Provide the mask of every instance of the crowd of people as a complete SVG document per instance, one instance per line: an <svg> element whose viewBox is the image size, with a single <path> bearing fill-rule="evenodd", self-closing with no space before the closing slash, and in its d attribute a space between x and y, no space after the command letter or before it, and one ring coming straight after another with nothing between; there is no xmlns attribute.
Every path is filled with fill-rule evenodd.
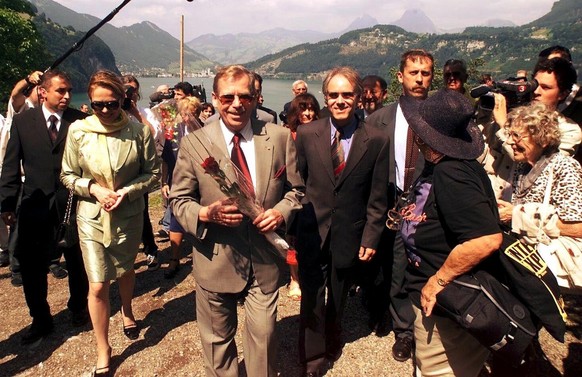
<svg viewBox="0 0 582 377"><path fill-rule="evenodd" d="M449 59L443 66L443 88L431 91L436 62L431 53L417 48L403 52L397 74L403 93L396 102L386 105L387 81L376 74L362 78L352 67L337 67L328 72L322 84L323 108L302 79L292 83L293 97L279 114L263 106L262 77L240 65L221 66L214 79L210 103L204 93L187 82L160 86L150 97L152 106L170 100L181 121L169 125L151 109L139 106L140 90L138 78L102 70L92 74L87 91L91 103L78 110L69 107L72 89L69 77L61 71L34 72L15 85L1 130L0 239L3 266L10 265L13 286L22 286L32 322L22 339L23 346L35 343L54 331L47 296L47 273L69 279L71 324L80 327L91 321L98 351L93 376L112 376L109 331L111 281L118 281L124 335L134 341L141 331L132 310L136 257L142 243L149 271L161 266L156 236L168 238L171 246L163 276L172 280L180 269L180 246L185 240L192 246L193 276L196 282L196 313L206 376L238 376L237 307L244 307L243 352L247 376L277 376L276 359L277 304L281 286L288 284L288 296L300 301L298 347L303 376L322 376L341 357L344 344L342 322L348 296L358 291L369 313L368 325L379 337L394 331L393 359L404 363L414 356L418 374L429 376L478 376L491 356L489 350L452 319L438 313L438 296L453 280L475 269L501 248L503 232L510 229L525 243L539 248L562 287L582 290L582 172L579 145L582 138L582 97L568 50L558 45L542 51L532 73L536 85L529 99L513 105L488 74L481 82L491 88L492 108L469 94L467 64L461 59ZM70 193L74 194L74 215L79 242L71 247L57 247L55 236L65 213ZM148 195L158 185L166 203L160 230L154 234L148 208ZM569 242L571 260L556 264L551 249L558 242ZM66 270L59 264L64 255Z"/></svg>

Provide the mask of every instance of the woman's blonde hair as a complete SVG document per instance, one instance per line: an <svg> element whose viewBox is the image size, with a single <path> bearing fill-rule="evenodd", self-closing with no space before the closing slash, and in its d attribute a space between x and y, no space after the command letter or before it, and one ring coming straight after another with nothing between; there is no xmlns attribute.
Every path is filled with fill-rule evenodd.
<svg viewBox="0 0 582 377"><path fill-rule="evenodd" d="M197 117L199 116L202 109L201 102L197 97L192 96L188 96L179 100L177 105L180 113L187 112L193 114Z"/></svg>

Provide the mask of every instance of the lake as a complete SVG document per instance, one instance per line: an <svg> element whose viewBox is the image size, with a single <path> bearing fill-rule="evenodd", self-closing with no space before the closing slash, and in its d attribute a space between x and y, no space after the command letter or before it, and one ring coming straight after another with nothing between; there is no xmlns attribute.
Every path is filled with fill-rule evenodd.
<svg viewBox="0 0 582 377"><path fill-rule="evenodd" d="M278 113L283 109L284 104L292 99L293 95L291 89L292 84L294 80L283 80L265 79L263 82L263 88L264 106L272 109ZM138 103L144 107L149 107L149 97L159 85L166 84L173 86L178 82L178 78L162 78L142 77L137 79L140 83L140 90L142 99ZM196 77L192 78L184 78L193 85L203 85L206 90L207 96L207 100L211 101L212 86L213 78L201 78ZM313 94L319 102L320 106L324 105L323 96L321 90L322 81L312 81L306 80L309 87L309 92ZM88 103L86 92L73 94L72 106L77 108L83 103Z"/></svg>

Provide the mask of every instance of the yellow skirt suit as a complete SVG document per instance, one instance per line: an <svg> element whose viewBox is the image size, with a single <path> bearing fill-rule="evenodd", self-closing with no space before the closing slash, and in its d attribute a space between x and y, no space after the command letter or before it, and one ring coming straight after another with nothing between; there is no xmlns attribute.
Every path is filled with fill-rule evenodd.
<svg viewBox="0 0 582 377"><path fill-rule="evenodd" d="M69 127L62 165L61 180L66 187L73 185L75 193L78 197L77 212L76 216L80 243L85 267L90 282L101 282L115 280L133 267L141 239L145 204L143 197L156 183L160 177L160 165L149 128L139 123L131 122L123 111L121 118L115 125L103 126L95 115L74 123ZM110 212L105 211L97 200L89 194L89 185L91 181L116 191L123 188L129 189L127 195L116 209Z"/></svg>

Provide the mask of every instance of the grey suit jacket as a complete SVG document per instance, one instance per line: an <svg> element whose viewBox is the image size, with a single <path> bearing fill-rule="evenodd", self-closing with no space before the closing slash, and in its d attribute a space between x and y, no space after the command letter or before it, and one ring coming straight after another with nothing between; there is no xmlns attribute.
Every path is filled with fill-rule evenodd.
<svg viewBox="0 0 582 377"><path fill-rule="evenodd" d="M202 160L208 156L208 150L218 150L224 158L214 155L216 159L224 160L229 153L218 120L183 138L178 154L170 197L173 213L186 232L194 236L193 272L197 283L207 290L219 293L237 293L242 291L249 281L251 269L263 293L270 293L279 288L279 269L285 262L246 216L242 224L237 227L231 228L211 223L199 222L198 215L201 208L226 197L215 180L210 175L205 173L201 165ZM304 191L304 185L297 168L295 144L288 129L253 119L252 124L256 164L256 199L264 209L275 208L281 212L287 226L291 223L293 216L301 207L300 201ZM234 171L221 163L225 173L234 181Z"/></svg>

